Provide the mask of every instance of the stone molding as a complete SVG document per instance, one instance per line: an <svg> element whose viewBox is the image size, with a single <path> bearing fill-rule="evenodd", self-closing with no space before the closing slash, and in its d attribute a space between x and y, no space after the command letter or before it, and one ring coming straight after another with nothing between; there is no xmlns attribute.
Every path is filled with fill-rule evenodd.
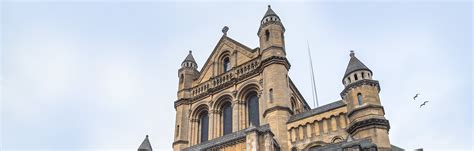
<svg viewBox="0 0 474 151"><path fill-rule="evenodd" d="M363 105L359 107L355 108L347 113L347 116L350 117L354 114L362 110L370 108L378 108L382 109L383 114L385 114L385 112L383 106L374 104L366 104L364 105Z"/></svg>
<svg viewBox="0 0 474 151"><path fill-rule="evenodd" d="M190 104L190 99L184 98L183 98L176 100L174 103L174 107L176 110L177 106L188 104Z"/></svg>
<svg viewBox="0 0 474 151"><path fill-rule="evenodd" d="M265 118L268 113L279 110L283 110L287 111L291 114L293 114L293 112L290 108L282 106L276 106L266 109L263 113L263 117Z"/></svg>
<svg viewBox="0 0 474 151"><path fill-rule="evenodd" d="M379 93L381 89L380 88L379 82L375 80L363 79L364 80L360 80L350 84L345 87L344 89L340 94L340 96L344 98L345 95L351 90L357 87L359 87L363 85L376 86L376 88L377 86Z"/></svg>
<svg viewBox="0 0 474 151"><path fill-rule="evenodd" d="M174 141L172 145L175 146L173 145L180 144L188 144L189 142L185 140L176 140L178 141Z"/></svg>
<svg viewBox="0 0 474 151"><path fill-rule="evenodd" d="M350 134L353 135L353 133L357 131L359 129L370 126L378 126L382 128L384 128L388 130L390 129L390 125L388 120L384 119L373 118L369 119L368 119L360 121L353 123L350 124L346 131Z"/></svg>

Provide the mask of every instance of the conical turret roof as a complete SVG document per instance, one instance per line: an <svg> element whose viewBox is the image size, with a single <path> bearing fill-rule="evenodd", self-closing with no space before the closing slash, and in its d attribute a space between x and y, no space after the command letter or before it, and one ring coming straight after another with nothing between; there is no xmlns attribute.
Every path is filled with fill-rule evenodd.
<svg viewBox="0 0 474 151"><path fill-rule="evenodd" d="M190 49L189 53L183 62L191 62L196 63L194 58L192 54L192 52Z"/></svg>
<svg viewBox="0 0 474 151"><path fill-rule="evenodd" d="M277 16L278 18L278 15L272 10L270 5L268 5L268 8L263 18L267 17L268 16Z"/></svg>
<svg viewBox="0 0 474 151"><path fill-rule="evenodd" d="M139 145L138 151L152 151L152 148L148 138L148 136L147 134L145 139L140 146Z"/></svg>
<svg viewBox="0 0 474 151"><path fill-rule="evenodd" d="M351 58L346 69L344 76L345 77L351 73L355 71L362 70L367 70L371 72L372 72L369 68L362 63L359 59L355 57L355 55L354 51L351 50L350 56Z"/></svg>

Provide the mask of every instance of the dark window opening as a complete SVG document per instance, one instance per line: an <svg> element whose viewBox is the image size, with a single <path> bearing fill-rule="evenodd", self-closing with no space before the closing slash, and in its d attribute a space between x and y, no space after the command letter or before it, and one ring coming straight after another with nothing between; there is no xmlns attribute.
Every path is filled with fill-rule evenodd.
<svg viewBox="0 0 474 151"><path fill-rule="evenodd" d="M362 79L364 79L365 72L362 72L361 75L362 75Z"/></svg>
<svg viewBox="0 0 474 151"><path fill-rule="evenodd" d="M224 72L226 72L230 70L230 61L229 57L225 57L227 58L224 58L223 63Z"/></svg>
<svg viewBox="0 0 474 151"><path fill-rule="evenodd" d="M355 81L359 80L358 79L357 73L355 73L354 76Z"/></svg>
<svg viewBox="0 0 474 151"><path fill-rule="evenodd" d="M362 94L360 93L357 94L358 100L358 105L362 105Z"/></svg>
<svg viewBox="0 0 474 151"><path fill-rule="evenodd" d="M204 113L201 113L199 124L200 124L200 128L201 132L200 137L201 143L204 142L208 141L208 136L209 124L209 120L208 113L206 112L202 112Z"/></svg>
<svg viewBox="0 0 474 151"><path fill-rule="evenodd" d="M270 33L268 29L267 31L266 29L265 34L266 41L269 41Z"/></svg>
<svg viewBox="0 0 474 151"><path fill-rule="evenodd" d="M259 120L259 103L259 99L256 93L254 91L253 93L248 96L250 97L247 97L247 102L248 114L249 124L251 124L255 126L259 126L260 125Z"/></svg>
<svg viewBox="0 0 474 151"><path fill-rule="evenodd" d="M272 104L273 101L273 89L269 89L269 99Z"/></svg>
<svg viewBox="0 0 474 151"><path fill-rule="evenodd" d="M177 125L176 132L176 137L179 136L179 127L181 126Z"/></svg>
<svg viewBox="0 0 474 151"><path fill-rule="evenodd" d="M231 104L230 102L226 102L228 103L224 104L222 109L223 115L222 113L223 119L223 127L224 135L227 134L232 133L232 109Z"/></svg>

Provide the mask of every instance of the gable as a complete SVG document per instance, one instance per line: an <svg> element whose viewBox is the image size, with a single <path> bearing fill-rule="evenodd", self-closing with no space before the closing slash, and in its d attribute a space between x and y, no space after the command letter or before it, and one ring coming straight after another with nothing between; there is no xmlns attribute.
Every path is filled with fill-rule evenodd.
<svg viewBox="0 0 474 151"><path fill-rule="evenodd" d="M225 55L229 57L231 63L231 67L234 67L256 58L258 55L257 49L252 49L226 36L222 36L216 45L214 49L201 69L200 74L195 81L195 85L197 85L208 80L212 77L219 75L223 71L219 70L222 63L220 63L223 56Z"/></svg>

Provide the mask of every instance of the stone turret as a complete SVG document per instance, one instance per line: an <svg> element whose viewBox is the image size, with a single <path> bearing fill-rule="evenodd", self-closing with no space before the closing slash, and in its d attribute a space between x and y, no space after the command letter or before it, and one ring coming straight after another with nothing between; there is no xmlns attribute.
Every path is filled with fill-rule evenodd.
<svg viewBox="0 0 474 151"><path fill-rule="evenodd" d="M194 80L199 73L197 70L198 66L192 54L192 52L190 49L189 53L181 64L181 68L178 71L179 83L177 97L178 98L175 102L176 116L175 128L175 132L173 146L174 150L181 150L184 148L188 147L189 139L188 135L189 123L189 117L187 116L189 113L190 105L188 102L191 97L191 89L193 85Z"/></svg>
<svg viewBox="0 0 474 151"><path fill-rule="evenodd" d="M351 51L350 56L351 57L342 81L345 87L341 94L342 99L346 101L348 111L347 116L349 119L349 124L347 130L348 133L357 139L370 138L375 145L376 143L378 150L390 150L391 146L389 140L388 133L390 126L389 121L385 119L383 106L381 104L379 96L380 87L378 81L372 79L372 71L358 59L353 51Z"/></svg>
<svg viewBox="0 0 474 151"><path fill-rule="evenodd" d="M263 54L263 58L265 58L273 56L286 56L285 49L284 39L284 35L285 29L278 15L272 10L270 5L268 5L268 7L267 11L261 21L260 27L258 31L259 40L260 44L260 49L262 50Z"/></svg>
<svg viewBox="0 0 474 151"><path fill-rule="evenodd" d="M262 75L263 83L263 90L260 102L265 102L263 113L263 117L269 125L276 139L281 146L281 150L289 150L287 142L288 142L288 137L286 129L286 122L292 114L290 96L291 89L288 86L288 72L290 65L286 58L284 39L284 32L285 30L278 15L268 6L266 13L262 19L258 34L260 40L261 54L263 62L265 62Z"/></svg>

